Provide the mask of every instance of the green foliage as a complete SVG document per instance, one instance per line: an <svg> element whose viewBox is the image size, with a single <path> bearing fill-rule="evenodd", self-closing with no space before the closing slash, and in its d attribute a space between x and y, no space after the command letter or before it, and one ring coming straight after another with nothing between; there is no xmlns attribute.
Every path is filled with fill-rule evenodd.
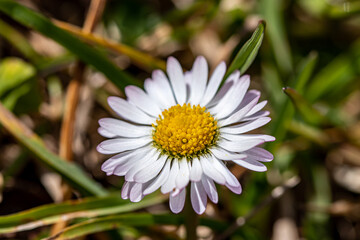
<svg viewBox="0 0 360 240"><path fill-rule="evenodd" d="M228 69L224 79L231 74L234 70L238 69L239 70L241 74L245 73L246 71L254 60L262 43L263 38L264 36L265 26L265 22L260 22L258 26L249 40L242 47L239 51Z"/></svg>
<svg viewBox="0 0 360 240"><path fill-rule="evenodd" d="M0 99L7 108L14 111L18 113L25 113L37 110L38 107L41 102L41 97L38 88L37 82L35 76L36 71L34 67L20 59L16 58L5 58L0 63Z"/></svg>
<svg viewBox="0 0 360 240"><path fill-rule="evenodd" d="M64 219L70 220L79 219L87 219L95 217L113 214L117 214L134 211L145 207L160 203L166 199L162 197L152 197L138 203L129 203L128 201L124 200L118 195L113 194L105 197L98 197L86 198L79 200L63 202L63 203L45 205L21 212L5 216L0 216L0 233L7 233L17 231L22 231L31 229L42 226L53 224Z"/></svg>
<svg viewBox="0 0 360 240"><path fill-rule="evenodd" d="M115 23L120 33L121 37L121 41L126 44L135 45L137 38L145 34L152 30L159 22L160 18L151 6L144 4L138 0L127 0L125 1L111 1L107 6L107 8L104 14L104 19L107 24Z"/></svg>
<svg viewBox="0 0 360 240"><path fill-rule="evenodd" d="M90 92L82 101L90 105L80 108L82 114L92 112L80 130L80 135L87 135L75 159L87 167L88 173L76 164L67 162L45 147L45 143L57 144L61 116L48 116L49 112L39 109L40 104L59 110L64 106L65 92L73 73L69 65L78 59L92 67L121 90L130 85L143 85L131 75L143 80L150 74L142 71L157 68L166 69L164 61L169 54L175 56L188 68L196 55L206 55L212 70L219 61L233 56L225 76L236 70L252 74L252 89L262 90L262 99L269 101L265 109L270 111L272 120L268 127L260 130L276 137L276 141L265 145L275 156L273 163L265 163L268 168L266 173L250 173L238 168L233 169L243 186L243 193L239 196L219 188L219 204L210 206L207 213L213 217L201 216L198 223L209 228L215 237L225 232L240 217L250 218L239 228L228 239L271 239L279 228L277 220L285 218L292 223L299 238L314 239L351 238L352 234L359 235L358 218L354 216L352 207L348 212L338 212L335 218L332 211L337 199L347 203L358 200L353 177L347 170L339 177L339 166L359 169L359 83L360 75L359 4L355 1L295 0L277 0L243 1L237 6L234 1L217 0L188 2L184 1L109 1L103 17L105 32L113 37L114 25L122 43L96 38L95 34L87 35L79 30L74 32L53 23L51 19L14 1L1 0L0 11L8 17L0 21L0 37L5 39L7 45L0 63L0 122L3 132L9 132L24 148L17 153L4 154L5 158L16 154L0 173L0 182L4 177L4 184L0 186L5 200L17 173L24 172L31 159L29 153L69 183L81 199L44 205L0 217L0 233L14 233L54 224L62 219L69 220L67 227L53 237L47 227L42 233L30 232L37 237L64 239L82 237L95 233L116 229L118 234L114 239L124 237L158 236L169 239L183 238L180 231L169 232L155 225L182 225L185 216L163 213L165 197L147 197L139 203L131 203L117 195L109 195L109 188L119 185L118 181L101 175L98 164L102 161L93 151L100 140L96 132L98 117L110 114L106 98L119 92L104 84L101 76L89 73ZM32 44L27 30L34 30L63 46L68 51L54 57L43 56ZM294 175L298 175L302 181L297 189L290 189L279 199L271 199L270 192ZM0 135L1 151L10 152L7 136ZM30 122L31 130L16 117L24 115ZM119 55L120 69L110 58ZM101 180L102 186L90 176L90 172ZM154 49L142 46L145 38ZM239 51L232 49L245 41ZM139 46L152 54L136 50ZM35 173L33 178L40 178L41 174ZM91 198L81 198L88 195L96 195ZM145 209L151 213L136 211ZM18 27L18 23L29 29Z"/></svg>
<svg viewBox="0 0 360 240"><path fill-rule="evenodd" d="M24 125L11 113L0 104L0 123L23 145L43 163L55 171L61 174L62 177L70 184L81 192L88 195L95 195L99 196L107 194L107 191L103 188L97 183L86 175L83 170L74 164L70 162L66 161L50 151L45 147L39 136L34 133Z"/></svg>
<svg viewBox="0 0 360 240"><path fill-rule="evenodd" d="M72 35L65 31L55 26L52 22L42 15L13 1L9 0L0 1L0 11L2 11L21 23L37 31L54 40L66 48L77 56L83 61L93 66L107 76L109 80L113 82L118 88L123 89L127 84L140 85L138 81L134 80L129 74L124 72L121 70L105 56L99 51L89 46Z"/></svg>

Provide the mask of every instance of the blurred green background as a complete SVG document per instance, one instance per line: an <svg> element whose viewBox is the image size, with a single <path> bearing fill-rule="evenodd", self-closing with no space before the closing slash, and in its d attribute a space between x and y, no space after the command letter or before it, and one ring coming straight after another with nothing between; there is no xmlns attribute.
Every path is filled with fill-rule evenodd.
<svg viewBox="0 0 360 240"><path fill-rule="evenodd" d="M168 214L167 202L156 194L140 205L121 200L117 194L103 197L94 197L82 202L63 204L62 177L73 186L70 198L74 200L90 195L103 196L110 192L120 193L123 178L107 176L99 169L106 157L97 153L95 147L103 139L97 134L98 119L112 114L105 103L108 95L123 95L121 88L130 83L138 84L151 75L151 70L163 67L163 61L169 56L175 56L185 69L190 69L196 56L205 56L212 71L220 61L225 60L229 66L242 46L249 40L261 20L265 20L266 27L262 44L254 61L244 74L251 74L251 88L262 91L261 100L268 100L267 109L271 112L272 122L258 131L275 136L278 140L265 146L275 157L265 173L254 173L235 166L231 169L243 185L243 193L238 196L219 186L220 203L216 205L209 204L205 214L201 219L197 235L203 239L217 239L237 218L245 216L246 222L226 239L315 239L360 239L360 1L342 0L163 0L136 0L106 1L105 9L90 36L72 33L63 34L71 27L81 27L87 14L91 1L87 0L30 0L16 1L0 0L0 102L17 117L14 121L0 109L0 215L18 213L9 218L0 217L0 237L16 239L39 239L53 235L51 224L60 220L62 215L82 211L86 214L72 217L64 236L81 236L85 239L183 239L182 215ZM65 107L67 90L79 67L76 59L84 61L87 65L79 92L72 147L74 164L67 163L53 154L59 152L61 126ZM26 135L25 127L14 126L17 120L37 134L40 138ZM278 188L295 176L301 181L290 187ZM68 24L59 28L50 23L54 18ZM46 221L23 229L15 228L26 223L35 223L39 220ZM91 39L95 35L107 39L112 45ZM275 199L276 189L285 190ZM34 207L42 207L29 212L21 212ZM118 230L103 233L113 228Z"/></svg>

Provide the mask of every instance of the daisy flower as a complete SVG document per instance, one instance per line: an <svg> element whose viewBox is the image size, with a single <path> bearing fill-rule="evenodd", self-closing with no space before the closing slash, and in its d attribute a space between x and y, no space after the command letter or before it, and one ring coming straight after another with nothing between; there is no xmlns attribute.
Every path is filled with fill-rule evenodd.
<svg viewBox="0 0 360 240"><path fill-rule="evenodd" d="M191 71L184 73L180 64L175 58L169 57L167 61L167 75L161 70L154 70L151 78L145 80L144 85L145 91L135 86L128 86L124 89L128 100L117 97L108 97L108 104L123 120L108 118L100 119L98 132L103 136L111 139L101 142L97 148L98 152L105 154L116 154L103 163L102 170L108 175L125 176L125 181L121 193L123 199L129 199L133 202L138 202L145 196L160 188L163 194L170 193L169 202L171 212L178 213L184 208L187 185L190 184L190 197L193 208L197 214L201 214L205 211L208 197L213 203L218 203L218 195L215 183L224 185L236 194L240 194L242 189L238 179L228 170L227 165L233 163L254 171L266 171L266 166L261 163L270 161L274 158L271 153L257 146L263 143L276 140L273 136L258 134L247 134L247 132L262 126L270 121L269 112L261 109L266 105L266 101L258 102L261 92L254 90L248 90L251 78L247 75L240 77L240 72L236 71L229 76L220 88L221 83L226 71L226 66L223 61L218 65L208 80L208 66L204 57L200 56L196 58Z"/></svg>

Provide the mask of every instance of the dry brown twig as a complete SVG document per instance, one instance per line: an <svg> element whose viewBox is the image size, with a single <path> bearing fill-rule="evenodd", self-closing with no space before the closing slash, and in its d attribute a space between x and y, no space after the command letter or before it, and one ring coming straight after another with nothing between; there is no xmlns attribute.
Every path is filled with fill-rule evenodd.
<svg viewBox="0 0 360 240"><path fill-rule="evenodd" d="M85 64L79 61L77 61L74 70L74 75L67 89L67 93L65 101L65 109L61 129L60 138L59 155L68 161L72 161L73 157L73 139L75 120L75 114L79 99L79 93L81 85L83 80L85 68ZM96 24L100 18L102 14L106 4L106 0L92 0L82 29L83 33L88 33L92 32ZM66 221L62 221L54 225L51 231L51 236L62 230L66 225ZM63 183L62 185L63 199L64 200L71 198L71 190L69 186Z"/></svg>

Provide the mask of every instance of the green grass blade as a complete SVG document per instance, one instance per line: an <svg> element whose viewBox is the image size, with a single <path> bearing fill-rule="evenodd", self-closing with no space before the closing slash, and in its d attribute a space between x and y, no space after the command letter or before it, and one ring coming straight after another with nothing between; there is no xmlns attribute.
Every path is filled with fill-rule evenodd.
<svg viewBox="0 0 360 240"><path fill-rule="evenodd" d="M178 225L182 223L183 221L181 217L177 215L173 215L166 214L162 215L144 214L127 214L125 215L115 216L111 216L88 220L78 224L69 227L65 229L61 232L47 239L49 240L52 239L62 240L60 239L71 239L76 238L90 234L120 228L123 226L152 226L156 224Z"/></svg>
<svg viewBox="0 0 360 240"><path fill-rule="evenodd" d="M294 87L297 92L299 92L299 94L303 94L303 92L313 73L318 59L318 54L315 52L310 52L310 53L307 58L303 60L300 64L300 69L298 72L295 82Z"/></svg>
<svg viewBox="0 0 360 240"><path fill-rule="evenodd" d="M90 195L104 195L108 192L97 183L89 177L86 174L83 170L75 165L64 160L55 154L49 151L44 145L42 141L39 137L23 124L10 112L0 103L0 123L23 145L32 153L35 155L36 159L45 164L50 168L61 175L64 179L66 181L76 189L85 194Z"/></svg>
<svg viewBox="0 0 360 240"><path fill-rule="evenodd" d="M284 19L282 19L283 14L282 9L284 0L261 0L259 6L262 8L260 9L263 15L263 16L267 23L267 33L269 37L278 67L283 73L287 74L291 72L293 68L292 63L291 50L287 39L286 34Z"/></svg>
<svg viewBox="0 0 360 240"><path fill-rule="evenodd" d="M271 134L278 140L275 142L268 143L268 147L270 151L274 151L275 146L281 143L285 136L288 128L290 126L292 119L294 115L294 110L289 98L284 100L286 101L282 101L282 105L279 109L279 114L272 125ZM317 53L311 52L300 64L297 76L294 78L294 82L290 85L294 86L295 90L301 94L302 94L303 90L310 79L313 73L318 57ZM281 93L276 92L272 93L277 95Z"/></svg>
<svg viewBox="0 0 360 240"><path fill-rule="evenodd" d="M266 25L264 21L260 21L259 25L258 26L250 38L239 51L228 69L224 79L228 76L234 71L238 69L240 70L241 74L243 74L247 70L254 60L262 43L262 42L264 35L265 25Z"/></svg>
<svg viewBox="0 0 360 240"><path fill-rule="evenodd" d="M61 220L66 219L68 220L80 218L90 218L133 211L160 203L165 200L165 197L161 197L157 196L153 197L149 197L138 203L133 203L122 199L119 194L102 197L95 197L78 200L67 201L62 203L52 204L45 205L24 211L9 215L0 217L0 233L7 233L28 230L47 225L53 224Z"/></svg>
<svg viewBox="0 0 360 240"><path fill-rule="evenodd" d="M289 87L287 87L282 90L290 97L290 98L294 105L301 115L305 121L312 125L319 125L326 122L326 118L322 115L315 109L295 90Z"/></svg>
<svg viewBox="0 0 360 240"><path fill-rule="evenodd" d="M0 20L0 35L13 45L13 46L27 58L31 61L36 64L40 63L43 59L43 57L36 52L29 43L29 41L19 32L11 26L4 22Z"/></svg>
<svg viewBox="0 0 360 240"><path fill-rule="evenodd" d="M0 3L0 10L22 24L37 31L59 43L66 48L84 62L94 67L101 72L106 75L108 79L121 89L130 84L135 85L141 85L138 81L134 80L131 76L121 70L104 55L92 47L86 44L66 31L63 30L54 25L51 21L42 15L15 2L10 0L2 0Z"/></svg>
<svg viewBox="0 0 360 240"><path fill-rule="evenodd" d="M165 225L179 225L184 223L184 219L181 215L169 214L163 214L159 215L143 213L138 214L127 214L115 216L111 216L103 217L82 222L78 224L69 227L65 229L61 232L47 239L49 240L52 239L70 239L79 237L87 235L93 233L100 232L108 230L120 228L124 226L144 226ZM199 224L210 227L213 231L224 231L228 225L226 223L206 218L199 218Z"/></svg>
<svg viewBox="0 0 360 240"><path fill-rule="evenodd" d="M346 86L358 76L358 72L360 59L360 41L357 41L350 49L349 53L342 54L337 57L321 70L314 78L312 82L307 91L306 97L310 102L314 102L319 99L334 91L338 92L342 87Z"/></svg>

